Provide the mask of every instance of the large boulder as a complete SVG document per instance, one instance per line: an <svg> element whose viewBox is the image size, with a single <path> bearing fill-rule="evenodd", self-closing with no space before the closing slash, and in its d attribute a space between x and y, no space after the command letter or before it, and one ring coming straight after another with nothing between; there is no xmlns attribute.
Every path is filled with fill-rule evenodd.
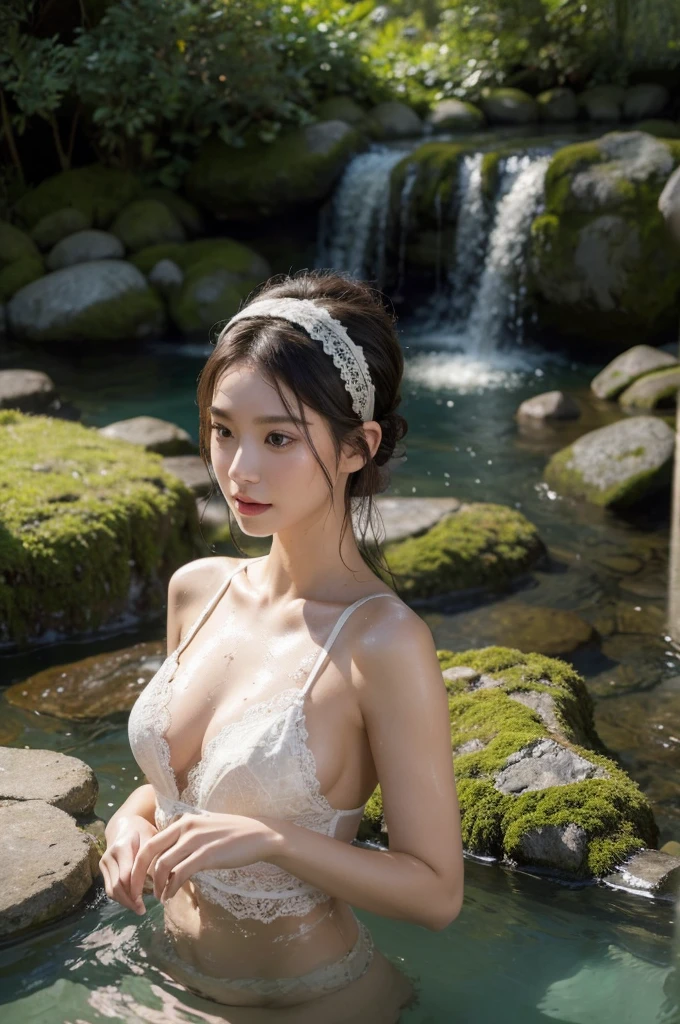
<svg viewBox="0 0 680 1024"><path fill-rule="evenodd" d="M680 386L680 366L675 366L647 374L637 380L622 392L619 398L619 403L626 411L639 410L651 411L656 409L675 408L677 399L677 393Z"/></svg>
<svg viewBox="0 0 680 1024"><path fill-rule="evenodd" d="M109 424L99 430L100 434L106 437L142 446L145 450L168 456L192 455L197 452L197 447L186 430L171 422L154 417L141 415Z"/></svg>
<svg viewBox="0 0 680 1024"><path fill-rule="evenodd" d="M70 235L86 230L91 227L91 219L80 210L74 207L65 207L47 215L37 222L31 230L30 235L40 249L46 251L51 249L64 238Z"/></svg>
<svg viewBox="0 0 680 1024"><path fill-rule="evenodd" d="M186 188L189 199L218 217L238 221L251 222L317 203L327 197L353 154L364 144L361 132L339 119L309 124L286 133L271 144L254 139L241 149L228 146L215 137L205 142L187 175Z"/></svg>
<svg viewBox="0 0 680 1024"><path fill-rule="evenodd" d="M88 226L107 227L120 210L138 196L141 190L141 184L135 176L125 171L94 164L85 167L64 171L46 180L23 195L16 204L17 214L30 229L48 215L70 207L81 211L87 220Z"/></svg>
<svg viewBox="0 0 680 1024"><path fill-rule="evenodd" d="M35 242L24 232L8 222L0 221L0 302L5 302L21 288L44 275L44 264Z"/></svg>
<svg viewBox="0 0 680 1024"><path fill-rule="evenodd" d="M636 504L670 485L675 443L675 433L662 419L651 416L632 416L588 433L552 456L544 472L546 481L561 494L584 500L602 507L623 508Z"/></svg>
<svg viewBox="0 0 680 1024"><path fill-rule="evenodd" d="M595 122L609 123L618 122L622 118L625 89L619 86L602 84L586 90L578 95L577 100L578 106L588 119Z"/></svg>
<svg viewBox="0 0 680 1024"><path fill-rule="evenodd" d="M593 719L593 701L580 674L562 660L493 645L479 650L437 652L448 694L452 752L455 769L464 849L473 854L497 859L509 867L547 869L559 876L582 879L606 876L628 858L658 844L659 832L649 803L639 787L608 754L596 732ZM361 838L379 837L389 844L389 831L383 815L382 794L379 785L368 802L360 831ZM667 856L667 866L675 867L674 858Z"/></svg>
<svg viewBox="0 0 680 1024"><path fill-rule="evenodd" d="M449 97L442 100L434 105L426 121L435 132L467 132L476 131L484 127L486 119L482 110L473 104L453 97Z"/></svg>
<svg viewBox="0 0 680 1024"><path fill-rule="evenodd" d="M133 618L157 618L165 605L168 577L181 565L205 552L199 533L194 496L174 474L164 472L161 456L133 445L105 438L98 430L64 420L0 410L0 483L3 556L0 578L0 646L11 646L50 641L128 622Z"/></svg>
<svg viewBox="0 0 680 1024"><path fill-rule="evenodd" d="M675 327L680 309L680 250L667 231L657 205L663 187L680 158L680 142L658 139L641 132L612 132L595 141L574 144L557 151L549 166L545 186L545 210L532 223L529 256L529 288L540 325L564 336L586 339L590 345L595 338L610 349L620 349L634 341L651 341Z"/></svg>
<svg viewBox="0 0 680 1024"><path fill-rule="evenodd" d="M366 111L354 100L350 96L339 95L328 98L320 102L313 112L319 121L329 121L340 120L357 127L363 127L366 119Z"/></svg>
<svg viewBox="0 0 680 1024"><path fill-rule="evenodd" d="M95 229L90 229L74 233L64 238L53 247L46 259L47 270L54 271L81 263L102 259L118 259L124 257L125 249L121 241L111 233Z"/></svg>
<svg viewBox="0 0 680 1024"><path fill-rule="evenodd" d="M184 227L166 203L154 198L137 199L121 210L111 226L111 231L129 251L136 252L152 245L184 241L186 236Z"/></svg>
<svg viewBox="0 0 680 1024"><path fill-rule="evenodd" d="M159 333L164 323L164 313L162 303L139 270L130 263L120 260L99 260L58 270L20 289L8 303L9 328L15 337L29 341L50 342L75 341L79 342L122 341L151 337Z"/></svg>
<svg viewBox="0 0 680 1024"><path fill-rule="evenodd" d="M512 88L484 88L481 95L481 106L490 124L505 124L514 125L525 124L538 121L539 117L539 105L532 96L520 89Z"/></svg>
<svg viewBox="0 0 680 1024"><path fill-rule="evenodd" d="M623 104L624 117L629 120L636 120L644 118L653 118L657 116L667 107L670 97L668 90L664 85L657 83L642 83L629 87L625 92Z"/></svg>
<svg viewBox="0 0 680 1024"><path fill-rule="evenodd" d="M0 409L15 409L27 413L57 416L69 419L78 419L77 410L68 403L63 403L57 392L53 381L45 372L32 369L14 368L0 371Z"/></svg>
<svg viewBox="0 0 680 1024"><path fill-rule="evenodd" d="M187 236L192 238L202 235L205 231L205 218L199 209L185 198L172 190L160 187L152 187L144 190L140 195L140 199L151 199L165 204L182 226Z"/></svg>

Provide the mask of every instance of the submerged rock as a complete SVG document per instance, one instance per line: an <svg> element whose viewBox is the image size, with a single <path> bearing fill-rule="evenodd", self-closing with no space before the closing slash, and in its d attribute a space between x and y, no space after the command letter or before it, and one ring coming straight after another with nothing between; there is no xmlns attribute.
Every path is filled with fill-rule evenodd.
<svg viewBox="0 0 680 1024"><path fill-rule="evenodd" d="M608 875L631 856L657 844L659 833L650 805L638 786L608 755L594 728L592 699L581 676L563 661L500 646L454 653L446 650L437 651L449 697L451 735L464 850L472 854L496 858L511 867L522 866L582 880ZM382 797L379 785L368 803L359 837L389 839L382 813ZM673 866L670 857L665 860L666 869Z"/></svg>
<svg viewBox="0 0 680 1024"><path fill-rule="evenodd" d="M582 413L575 399L561 391L557 390L534 396L522 402L517 411L516 415L517 419L529 419L535 421L545 421L578 419Z"/></svg>
<svg viewBox="0 0 680 1024"><path fill-rule="evenodd" d="M2 521L6 539L0 586L0 645L11 646L81 634L157 615L164 607L168 579L177 567L205 552L200 536L194 498L177 477L162 470L162 457L136 446L105 438L98 430L64 420L0 410L0 491L2 495Z"/></svg>
<svg viewBox="0 0 680 1024"><path fill-rule="evenodd" d="M582 499L603 507L628 507L669 486L671 479L675 440L674 431L661 419L651 416L638 416L625 419L588 433L553 456L546 467L544 475L547 482L562 494Z"/></svg>

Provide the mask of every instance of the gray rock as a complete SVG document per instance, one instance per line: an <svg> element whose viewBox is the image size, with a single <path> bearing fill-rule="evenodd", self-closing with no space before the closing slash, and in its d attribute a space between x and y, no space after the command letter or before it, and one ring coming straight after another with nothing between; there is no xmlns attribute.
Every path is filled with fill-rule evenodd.
<svg viewBox="0 0 680 1024"><path fill-rule="evenodd" d="M591 382L591 389L599 398L612 399L639 378L660 369L677 365L677 358L661 349L646 345L636 345L617 356L595 376Z"/></svg>
<svg viewBox="0 0 680 1024"><path fill-rule="evenodd" d="M44 372L28 369L13 369L0 371L0 409L15 409L28 413L47 413L51 405L57 397L55 386L50 377Z"/></svg>
<svg viewBox="0 0 680 1024"><path fill-rule="evenodd" d="M454 498L423 498L379 497L373 501L382 519L383 527L376 521L376 536L381 544L423 534L448 514L459 510L461 504L459 500ZM355 529L359 527L361 503L357 502L353 511ZM372 535L369 528L369 537Z"/></svg>
<svg viewBox="0 0 680 1024"><path fill-rule="evenodd" d="M163 461L164 468L178 476L193 493L197 497L206 496L211 490L213 485L203 459L198 455L178 455L170 457L166 457Z"/></svg>
<svg viewBox="0 0 680 1024"><path fill-rule="evenodd" d="M541 93L535 98L538 104L541 120L549 122L568 122L576 119L578 112L578 107L575 93L570 88L554 88Z"/></svg>
<svg viewBox="0 0 680 1024"><path fill-rule="evenodd" d="M139 416L112 423L98 430L104 436L140 445L149 451L153 451L166 456L173 456L196 453L197 447L188 432L173 423L149 416Z"/></svg>
<svg viewBox="0 0 680 1024"><path fill-rule="evenodd" d="M382 140L389 140L421 136L423 132L423 122L413 109L405 104L398 101L387 101L377 105L368 112L367 123L371 132L375 138Z"/></svg>
<svg viewBox="0 0 680 1024"><path fill-rule="evenodd" d="M653 416L636 416L627 418L585 434L574 443L552 457L545 470L545 479L557 490L601 506L627 507L670 485L676 433L661 419Z"/></svg>
<svg viewBox="0 0 680 1024"><path fill-rule="evenodd" d="M139 199L134 201L120 211L110 228L111 232L121 240L127 250L136 252L149 246L169 242L182 242L186 240L186 232L179 219L166 203L156 199Z"/></svg>
<svg viewBox="0 0 680 1024"><path fill-rule="evenodd" d="M628 120L636 120L644 118L653 118L662 112L669 102L670 96L667 88L661 84L653 83L635 85L626 89L623 104L623 115Z"/></svg>
<svg viewBox="0 0 680 1024"><path fill-rule="evenodd" d="M350 97L338 95L329 98L321 102L315 109L315 114L320 121L330 121L339 120L354 126L362 126L366 117L366 113L360 105Z"/></svg>
<svg viewBox="0 0 680 1024"><path fill-rule="evenodd" d="M164 294L180 287L183 283L185 275L181 268L172 259L162 259L154 266L148 276L148 282Z"/></svg>
<svg viewBox="0 0 680 1024"><path fill-rule="evenodd" d="M351 128L346 122L338 120L330 120L306 125L304 129L306 153L328 156L340 142L351 132Z"/></svg>
<svg viewBox="0 0 680 1024"><path fill-rule="evenodd" d="M474 131L484 127L486 119L482 110L471 103L451 97L442 100L434 105L427 119L427 123L435 132L442 132L461 131L465 132Z"/></svg>
<svg viewBox="0 0 680 1024"><path fill-rule="evenodd" d="M453 756L456 757L478 752L485 749L486 744L477 738L473 738L456 747L453 751Z"/></svg>
<svg viewBox="0 0 680 1024"><path fill-rule="evenodd" d="M148 286L145 278L135 266L122 260L98 260L65 268L51 273L21 288L8 302L8 317L11 330L17 338L39 341L81 340L90 342L149 337L157 333L163 326L163 306ZM100 306L107 311L100 319L97 314Z"/></svg>
<svg viewBox="0 0 680 1024"><path fill-rule="evenodd" d="M680 243L680 167L679 165L668 179L658 199L658 208L678 243Z"/></svg>
<svg viewBox="0 0 680 1024"><path fill-rule="evenodd" d="M602 881L613 888L636 892L643 892L649 895L674 901L680 886L680 858L662 851L651 849L642 849L619 866L609 875L603 876Z"/></svg>
<svg viewBox="0 0 680 1024"><path fill-rule="evenodd" d="M100 856L96 841L90 833L79 828L70 814L42 799L37 798L26 800L0 800L0 850L3 866L3 884L0 888L0 937L19 936L37 927L59 919L75 910L90 890L98 872ZM41 775L42 783L49 786L49 778Z"/></svg>
<svg viewBox="0 0 680 1024"><path fill-rule="evenodd" d="M91 225L91 219L84 214L81 210L74 207L66 207L42 217L32 229L30 235L41 250L45 251L50 249L64 238L71 235L88 229Z"/></svg>
<svg viewBox="0 0 680 1024"><path fill-rule="evenodd" d="M578 872L587 856L588 846L587 834L583 828L573 823L561 826L546 825L531 829L524 834L520 841L520 856L525 864L547 866L573 872Z"/></svg>
<svg viewBox="0 0 680 1024"><path fill-rule="evenodd" d="M619 403L625 411L638 410L651 411L655 409L675 407L677 400L677 393L680 386L680 365L669 368L659 370L641 377L623 391L619 397Z"/></svg>
<svg viewBox="0 0 680 1024"><path fill-rule="evenodd" d="M577 98L578 105L590 120L597 122L616 122L621 120L625 93L624 87L609 85L600 85L584 91Z"/></svg>
<svg viewBox="0 0 680 1024"><path fill-rule="evenodd" d="M97 778L90 766L77 758L50 750L0 747L0 801L43 801L77 817L90 814L94 810L99 790Z"/></svg>
<svg viewBox="0 0 680 1024"><path fill-rule="evenodd" d="M627 182L642 183L657 179L661 182L665 181L673 170L674 158L667 144L643 132L632 131L628 132L609 132L596 141L604 161L595 163L574 174L571 183L571 193L578 202L580 212L598 211L604 208L610 209L625 205L628 200L626 192L621 186Z"/></svg>
<svg viewBox="0 0 680 1024"><path fill-rule="evenodd" d="M494 785L497 790L507 795L520 795L525 792L539 790L554 786L561 786L591 778L610 778L609 774L603 767L595 765L568 748L551 739L542 739L510 755L505 761L505 765L495 777Z"/></svg>
<svg viewBox="0 0 680 1024"><path fill-rule="evenodd" d="M125 249L121 241L113 235L107 232L95 229L90 229L77 232L69 235L57 243L46 258L46 265L49 270L54 271L77 264L103 259L118 259L124 257Z"/></svg>
<svg viewBox="0 0 680 1024"><path fill-rule="evenodd" d="M516 414L519 419L544 420L565 420L578 419L581 414L580 407L575 399L561 391L557 390L534 396L522 402Z"/></svg>
<svg viewBox="0 0 680 1024"><path fill-rule="evenodd" d="M444 670L442 674L444 679L453 682L463 681L471 686L480 679L481 673L471 667L465 666L453 666Z"/></svg>
<svg viewBox="0 0 680 1024"><path fill-rule="evenodd" d="M548 693L536 691L514 691L507 694L509 698L537 712L543 723L551 732L563 734L564 728L557 717L554 699Z"/></svg>

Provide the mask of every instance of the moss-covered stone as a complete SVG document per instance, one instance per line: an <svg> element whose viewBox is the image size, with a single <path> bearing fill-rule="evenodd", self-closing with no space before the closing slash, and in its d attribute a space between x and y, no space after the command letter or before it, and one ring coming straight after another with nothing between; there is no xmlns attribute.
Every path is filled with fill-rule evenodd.
<svg viewBox="0 0 680 1024"><path fill-rule="evenodd" d="M44 261L38 252L32 255L26 255L0 269L0 302L6 302L21 288L43 276L45 272Z"/></svg>
<svg viewBox="0 0 680 1024"><path fill-rule="evenodd" d="M130 255L129 261L135 266L147 277L157 263L164 259L169 259L181 266L182 255L187 248L186 244L173 242L148 246Z"/></svg>
<svg viewBox="0 0 680 1024"><path fill-rule="evenodd" d="M671 120L659 119L647 119L639 122L633 126L634 129L642 131L659 138L680 139L680 124Z"/></svg>
<svg viewBox="0 0 680 1024"><path fill-rule="evenodd" d="M251 222L300 207L314 204L327 197L352 155L365 144L361 132L342 121L327 121L310 124L286 133L272 143L265 143L251 137L247 145L239 149L228 146L215 137L205 142L187 176L186 190L190 199L219 217L236 221Z"/></svg>
<svg viewBox="0 0 680 1024"><path fill-rule="evenodd" d="M593 727L593 704L582 678L564 661L499 646L456 653L444 649L437 652L442 672L464 666L474 670L472 683L466 677L446 680L463 844L465 851L501 859L511 864L527 863L523 840L545 826L575 826L585 832L586 848L582 862L569 873L580 879L603 876L640 848L656 846L659 834L650 805L637 784L608 756ZM509 758L549 737L599 769L602 777L508 794L500 790L495 782ZM378 834L384 842L390 841L384 827L381 788L377 787L368 803L359 834L365 839ZM529 694L548 696L554 708L560 732L548 731L539 713L519 700Z"/></svg>
<svg viewBox="0 0 680 1024"><path fill-rule="evenodd" d="M640 132L614 132L598 140L566 146L555 154L547 171L545 189L545 212L534 221L531 232L528 283L540 324L564 335L588 339L598 338L622 349L633 342L657 339L676 324L680 309L680 250L668 232L657 206L660 193L673 168L680 162L680 142L660 140Z"/></svg>
<svg viewBox="0 0 680 1024"><path fill-rule="evenodd" d="M141 184L135 176L127 172L95 164L65 171L46 180L23 195L16 205L17 214L30 229L47 215L69 207L79 209L94 227L107 227L121 209L137 197L141 191Z"/></svg>
<svg viewBox="0 0 680 1024"><path fill-rule="evenodd" d="M661 407L672 408L676 406L678 389L680 385L680 367L673 367L656 371L643 376L627 387L619 397L619 403L625 410L642 410L651 411Z"/></svg>
<svg viewBox="0 0 680 1024"><path fill-rule="evenodd" d="M0 519L0 644L23 645L31 641L88 632L135 615L155 615L163 608L168 578L181 564L202 554L194 497L175 475L165 472L161 457L134 446L104 438L97 430L72 422L8 410L0 412Z"/></svg>
<svg viewBox="0 0 680 1024"><path fill-rule="evenodd" d="M485 115L491 124L524 124L539 120L539 107L536 101L532 96L520 89L512 88L484 88L481 95L481 105Z"/></svg>
<svg viewBox="0 0 680 1024"><path fill-rule="evenodd" d="M469 102L451 97L442 100L435 104L429 114L428 120L434 131L451 132L461 131L468 132L477 131L484 127L486 120L484 113L480 108Z"/></svg>
<svg viewBox="0 0 680 1024"><path fill-rule="evenodd" d="M351 125L362 126L366 119L366 111L349 96L338 95L327 98L317 105L314 112L319 121L341 120Z"/></svg>
<svg viewBox="0 0 680 1024"><path fill-rule="evenodd" d="M483 588L492 590L505 588L511 580L527 571L545 555L545 548L534 525L516 509L489 503L473 503L446 517L422 535L384 545L385 560L397 579L399 590L405 600L431 597L452 592ZM391 579L385 574L385 583Z"/></svg>
<svg viewBox="0 0 680 1024"><path fill-rule="evenodd" d="M91 225L91 219L80 210L73 207L67 207L48 214L35 224L30 233L32 238L41 250L45 251L49 250L64 238L72 234L89 229Z"/></svg>
<svg viewBox="0 0 680 1024"><path fill-rule="evenodd" d="M39 255L36 244L24 231L5 221L0 221L0 269L19 260Z"/></svg>
<svg viewBox="0 0 680 1024"><path fill-rule="evenodd" d="M178 193L165 188L153 187L144 190L140 196L141 199L153 199L166 205L185 230L187 236L192 237L201 235L205 228L204 218L199 209Z"/></svg>
<svg viewBox="0 0 680 1024"><path fill-rule="evenodd" d="M186 234L184 228L167 204L156 199L149 198L136 200L122 209L118 214L110 228L111 233L118 237L128 251L136 252L153 245L185 241Z"/></svg>
<svg viewBox="0 0 680 1024"><path fill-rule="evenodd" d="M670 486L675 440L673 430L659 418L651 416L637 416L627 418L585 434L572 444L553 455L544 470L545 480L561 494L587 501L600 507L627 508Z"/></svg>

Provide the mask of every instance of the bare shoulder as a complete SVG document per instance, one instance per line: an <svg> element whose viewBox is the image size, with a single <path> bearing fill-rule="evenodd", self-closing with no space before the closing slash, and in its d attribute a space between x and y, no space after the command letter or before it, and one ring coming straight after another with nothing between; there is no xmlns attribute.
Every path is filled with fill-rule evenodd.
<svg viewBox="0 0 680 1024"><path fill-rule="evenodd" d="M189 620L196 616L214 594L226 577L242 563L242 559L223 556L210 556L191 561L178 568L169 580L167 608L167 633L168 653L176 649L189 624Z"/></svg>
<svg viewBox="0 0 680 1024"><path fill-rule="evenodd" d="M361 622L357 622L352 645L352 681L363 705L372 699L381 700L386 690L393 694L399 679L408 677L410 686L443 686L441 671L431 630L425 621L394 594L394 599L387 601L377 600L368 602L361 608L365 613ZM420 680L419 684L410 681L415 677Z"/></svg>

